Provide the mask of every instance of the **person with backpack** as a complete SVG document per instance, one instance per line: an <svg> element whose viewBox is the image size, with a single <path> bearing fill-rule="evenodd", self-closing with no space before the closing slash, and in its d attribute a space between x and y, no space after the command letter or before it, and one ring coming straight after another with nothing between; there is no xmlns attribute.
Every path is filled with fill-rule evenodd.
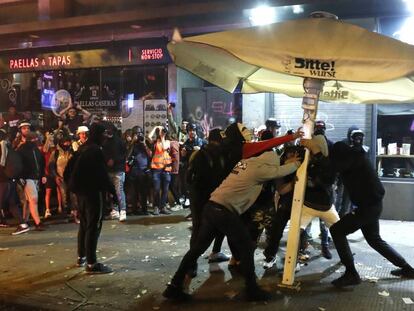
<svg viewBox="0 0 414 311"><path fill-rule="evenodd" d="M29 231L29 225L24 221L16 190L16 182L15 178L19 175L23 167L22 161L19 155L11 147L7 139L7 132L0 128L0 205L1 215L3 216L7 205L14 218L18 219L18 225L16 229L12 234L13 235L21 234ZM4 218L4 225L6 223Z"/></svg>
<svg viewBox="0 0 414 311"><path fill-rule="evenodd" d="M44 159L36 144L37 136L34 132L31 132L31 124L24 120L19 124L19 128L21 139L17 146L16 150L21 156L23 164L23 169L19 177L19 183L24 194L25 205L24 214L28 219L28 215L26 207L28 206L35 225L35 230L42 231L46 228L44 226L41 222L38 209L38 198L39 182L42 178L44 173Z"/></svg>

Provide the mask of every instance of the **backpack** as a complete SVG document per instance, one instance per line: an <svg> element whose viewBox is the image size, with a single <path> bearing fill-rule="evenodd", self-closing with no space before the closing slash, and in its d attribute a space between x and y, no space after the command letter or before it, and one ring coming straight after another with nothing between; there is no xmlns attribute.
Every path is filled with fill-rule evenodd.
<svg viewBox="0 0 414 311"><path fill-rule="evenodd" d="M4 169L4 173L8 178L13 179L19 178L23 170L23 162L21 156L18 152L11 148L8 148L7 156L5 165Z"/></svg>

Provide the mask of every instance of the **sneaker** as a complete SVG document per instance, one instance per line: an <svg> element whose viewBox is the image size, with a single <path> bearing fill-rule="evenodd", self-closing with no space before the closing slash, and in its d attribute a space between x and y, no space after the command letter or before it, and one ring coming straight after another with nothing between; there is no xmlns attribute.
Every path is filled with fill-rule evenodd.
<svg viewBox="0 0 414 311"><path fill-rule="evenodd" d="M114 209L113 208L110 214L110 216L112 220L119 219L120 217L120 215L118 211Z"/></svg>
<svg viewBox="0 0 414 311"><path fill-rule="evenodd" d="M127 217L126 212L125 210L121 210L119 217L119 221L121 222L125 222Z"/></svg>
<svg viewBox="0 0 414 311"><path fill-rule="evenodd" d="M328 259L332 259L332 255L328 247L329 246L322 246L322 248L321 253L324 258Z"/></svg>
<svg viewBox="0 0 414 311"><path fill-rule="evenodd" d="M49 211L51 210L46 210L45 213L44 218L46 219L52 216L51 212Z"/></svg>
<svg viewBox="0 0 414 311"><path fill-rule="evenodd" d="M78 257L76 265L77 267L81 267L85 266L86 262L86 257Z"/></svg>
<svg viewBox="0 0 414 311"><path fill-rule="evenodd" d="M177 203L178 204L176 204L170 209L173 211L178 211L183 209L182 205Z"/></svg>
<svg viewBox="0 0 414 311"><path fill-rule="evenodd" d="M29 226L25 223L23 224L18 225L15 231L10 234L14 235L18 235L29 231L30 230Z"/></svg>
<svg viewBox="0 0 414 311"><path fill-rule="evenodd" d="M34 230L37 231L45 231L46 229L45 225L42 223L38 223L40 224L35 224Z"/></svg>
<svg viewBox="0 0 414 311"><path fill-rule="evenodd" d="M248 301L267 301L271 299L272 297L270 293L264 290L258 286L254 286L256 287L248 288L246 292Z"/></svg>
<svg viewBox="0 0 414 311"><path fill-rule="evenodd" d="M11 226L8 224L7 223L5 220L1 220L3 221L0 221L0 228L7 228Z"/></svg>
<svg viewBox="0 0 414 311"><path fill-rule="evenodd" d="M221 252L217 252L219 253L211 253L209 256L208 264L209 263L215 263L229 261L230 259L230 257Z"/></svg>
<svg viewBox="0 0 414 311"><path fill-rule="evenodd" d="M101 263L97 263L90 265L91 264L87 264L85 269L86 273L91 274L105 274L113 272L112 268L111 268L108 266Z"/></svg>
<svg viewBox="0 0 414 311"><path fill-rule="evenodd" d="M276 256L272 258L266 258L263 264L263 268L266 269L270 269L274 266L276 265L277 258Z"/></svg>
<svg viewBox="0 0 414 311"><path fill-rule="evenodd" d="M361 283L361 279L358 273L346 272L341 276L330 283L337 287L342 287L354 285L357 285Z"/></svg>
<svg viewBox="0 0 414 311"><path fill-rule="evenodd" d="M169 211L165 208L164 208L162 209L161 209L159 213L162 214L166 215L170 215L172 213Z"/></svg>
<svg viewBox="0 0 414 311"><path fill-rule="evenodd" d="M184 292L182 288L171 284L169 284L162 294L165 298L178 301L182 301L183 302L188 301L192 299L192 296L189 294Z"/></svg>
<svg viewBox="0 0 414 311"><path fill-rule="evenodd" d="M160 213L159 209L156 207L155 207L152 213L153 215L158 216Z"/></svg>
<svg viewBox="0 0 414 311"><path fill-rule="evenodd" d="M414 278L414 270L410 265L409 267L405 267L393 270L391 272L392 275L401 277L410 278Z"/></svg>

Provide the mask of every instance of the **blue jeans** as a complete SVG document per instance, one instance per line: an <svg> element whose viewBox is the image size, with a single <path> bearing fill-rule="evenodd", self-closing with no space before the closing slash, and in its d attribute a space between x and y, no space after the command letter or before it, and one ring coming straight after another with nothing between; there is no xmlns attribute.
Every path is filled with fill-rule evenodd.
<svg viewBox="0 0 414 311"><path fill-rule="evenodd" d="M170 172L167 172L163 170L152 170L153 181L154 193L154 207L155 209L157 207L161 209L165 208L169 188L169 184L171 180L171 177Z"/></svg>
<svg viewBox="0 0 414 311"><path fill-rule="evenodd" d="M126 201L124 188L125 178L125 172L110 172L109 175L112 182L115 188L117 195L119 203L119 210L126 210Z"/></svg>

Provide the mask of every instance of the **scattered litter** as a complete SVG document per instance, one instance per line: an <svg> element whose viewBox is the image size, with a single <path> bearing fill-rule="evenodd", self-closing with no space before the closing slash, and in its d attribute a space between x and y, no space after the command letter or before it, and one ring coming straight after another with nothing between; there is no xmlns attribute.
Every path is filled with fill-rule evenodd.
<svg viewBox="0 0 414 311"><path fill-rule="evenodd" d="M147 292L146 288L145 290L144 288L141 292L142 295L145 295Z"/></svg>
<svg viewBox="0 0 414 311"><path fill-rule="evenodd" d="M379 279L378 277L369 276L365 276L366 280L367 280L371 283L377 283Z"/></svg>
<svg viewBox="0 0 414 311"><path fill-rule="evenodd" d="M162 240L161 241L161 242L166 243L168 243L172 241L171 239L164 239Z"/></svg>
<svg viewBox="0 0 414 311"><path fill-rule="evenodd" d="M114 275L116 273L114 272L113 272L108 275Z"/></svg>
<svg viewBox="0 0 414 311"><path fill-rule="evenodd" d="M126 249L126 253L129 254L130 254L130 250L128 249Z"/></svg>
<svg viewBox="0 0 414 311"><path fill-rule="evenodd" d="M384 297L388 297L389 296L389 292L388 292L385 290L381 292L378 292L379 295Z"/></svg>
<svg viewBox="0 0 414 311"><path fill-rule="evenodd" d="M228 291L223 294L227 297L227 298L232 299L236 296L237 296L238 292L237 292L233 290L229 291Z"/></svg>
<svg viewBox="0 0 414 311"><path fill-rule="evenodd" d="M140 261L142 262L150 262L151 260L149 256L145 256L145 258Z"/></svg>
<svg viewBox="0 0 414 311"><path fill-rule="evenodd" d="M50 260L50 264L54 264L54 261L52 260Z"/></svg>
<svg viewBox="0 0 414 311"><path fill-rule="evenodd" d="M108 258L104 256L100 258L102 258L104 260Z"/></svg>
<svg viewBox="0 0 414 311"><path fill-rule="evenodd" d="M171 228L171 226L167 226L164 228L169 229Z"/></svg>
<svg viewBox="0 0 414 311"><path fill-rule="evenodd" d="M95 291L100 291L102 289L100 288L95 288Z"/></svg>
<svg viewBox="0 0 414 311"><path fill-rule="evenodd" d="M326 309L322 307L318 307L318 310L322 311L326 311Z"/></svg>
<svg viewBox="0 0 414 311"><path fill-rule="evenodd" d="M52 242L46 245L50 246L53 246L55 244Z"/></svg>
<svg viewBox="0 0 414 311"><path fill-rule="evenodd" d="M138 299L141 298L141 295L139 294L134 298Z"/></svg>
<svg viewBox="0 0 414 311"><path fill-rule="evenodd" d="M0 248L0 251L4 251L9 250L9 248Z"/></svg>
<svg viewBox="0 0 414 311"><path fill-rule="evenodd" d="M413 300L411 298L405 297L407 298L402 298L402 300L403 300L405 304L414 304Z"/></svg>

